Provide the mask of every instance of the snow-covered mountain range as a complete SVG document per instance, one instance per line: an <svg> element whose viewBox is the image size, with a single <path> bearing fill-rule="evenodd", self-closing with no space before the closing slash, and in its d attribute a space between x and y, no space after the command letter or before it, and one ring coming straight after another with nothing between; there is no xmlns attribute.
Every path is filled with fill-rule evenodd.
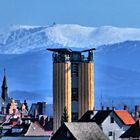
<svg viewBox="0 0 140 140"><path fill-rule="evenodd" d="M122 42L129 40L129 41L140 40L140 29L128 28L120 28L108 26L98 27L85 27L78 25L55 25L43 27L39 26L24 26L18 25L20 26L13 26L6 29L0 30L0 53L9 54L18 54L25 53L30 51L43 50L44 48L51 47L68 47L85 48L89 48L96 47L107 44L112 44Z"/></svg>
<svg viewBox="0 0 140 140"><path fill-rule="evenodd" d="M121 28L108 26L100 27L85 27L78 25L55 25L42 27L40 26L17 26L13 26L6 29L0 29L0 78L2 81L3 73L3 69L6 68L6 70L9 88L9 94L14 97L20 99L26 99L31 102L40 101L40 100L49 102L47 103L52 103L52 62L51 53L45 50L46 48L57 47L69 47L77 49L93 48L94 47L97 49L94 54L95 64L95 102L98 107L101 101L100 98L102 94L103 99L102 99L105 105L111 104L112 99L114 103L123 105L132 103L132 96L135 105L139 101L140 97L140 55L139 56L140 48L140 29L130 28Z"/></svg>

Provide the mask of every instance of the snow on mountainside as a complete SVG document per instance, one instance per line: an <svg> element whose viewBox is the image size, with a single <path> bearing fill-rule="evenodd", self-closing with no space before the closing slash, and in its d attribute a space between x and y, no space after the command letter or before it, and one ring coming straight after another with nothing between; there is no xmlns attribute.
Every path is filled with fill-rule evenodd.
<svg viewBox="0 0 140 140"><path fill-rule="evenodd" d="M112 44L129 40L140 40L140 29L130 28L120 28L108 26L98 27L86 27L78 25L61 25L56 25L43 27L39 26L12 26L2 31L0 29L0 53L9 54L19 54L28 52L33 51L43 50L47 48L48 47L69 47L84 48L88 48L97 47L106 44Z"/></svg>

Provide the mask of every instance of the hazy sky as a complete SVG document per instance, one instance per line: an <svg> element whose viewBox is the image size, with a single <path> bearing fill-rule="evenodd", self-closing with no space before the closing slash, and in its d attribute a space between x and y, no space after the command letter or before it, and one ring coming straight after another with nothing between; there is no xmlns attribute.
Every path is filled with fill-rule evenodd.
<svg viewBox="0 0 140 140"><path fill-rule="evenodd" d="M140 27L140 0L0 0L0 27L3 27L9 25L17 24L42 25L51 24L54 22L62 24L66 23L69 24L78 24L86 26L101 26L108 25L126 27Z"/></svg>

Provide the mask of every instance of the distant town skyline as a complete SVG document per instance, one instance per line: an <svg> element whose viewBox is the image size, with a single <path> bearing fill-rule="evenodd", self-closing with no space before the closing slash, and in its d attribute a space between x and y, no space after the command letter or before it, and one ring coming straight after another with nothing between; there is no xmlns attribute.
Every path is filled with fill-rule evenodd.
<svg viewBox="0 0 140 140"><path fill-rule="evenodd" d="M1 16L0 28L4 28L5 26L16 25L16 24L23 25L40 25L42 26L54 24L52 23L55 22L59 24L78 24L86 26L102 26L106 25L124 27L131 27L140 28L140 19L138 18L140 14L140 8L139 10L140 1L138 0L113 0L115 1L109 0L104 1L102 0L82 0L84 1L78 0L71 0L69 1L63 0L21 0L1 0L0 3L0 18Z"/></svg>

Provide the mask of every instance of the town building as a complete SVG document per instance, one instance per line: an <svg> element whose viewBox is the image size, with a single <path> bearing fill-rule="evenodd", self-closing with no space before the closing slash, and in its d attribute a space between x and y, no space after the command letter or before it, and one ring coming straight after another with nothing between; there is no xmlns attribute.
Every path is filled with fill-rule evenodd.
<svg viewBox="0 0 140 140"><path fill-rule="evenodd" d="M72 51L71 49L63 48L59 48L55 49L48 49L46 50L53 51L53 111L54 123L53 121L54 127L54 131L56 131L61 125L61 119L64 112L64 108L66 107L68 115L68 122L73 122L78 120L83 114L89 110L92 110L94 106L94 75L93 54L93 49L81 51Z"/></svg>
<svg viewBox="0 0 140 140"><path fill-rule="evenodd" d="M84 123L76 122L73 122L69 123L63 123L62 125L51 138L51 140L109 140L108 138L99 127L96 123L92 122Z"/></svg>
<svg viewBox="0 0 140 140"><path fill-rule="evenodd" d="M0 127L1 136L6 137L50 137L52 135L52 131L46 131L41 125L38 120L29 118L24 119L26 118L22 119L10 120L10 122L6 124L5 123L1 129Z"/></svg>
<svg viewBox="0 0 140 140"><path fill-rule="evenodd" d="M36 102L38 103L33 103L31 106L29 113L31 116L35 118L39 117L39 115L48 115L46 113L48 104L45 102Z"/></svg>
<svg viewBox="0 0 140 140"><path fill-rule="evenodd" d="M135 108L133 112L132 111L132 116L133 116L135 120L139 120L140 116L140 109L139 105L135 105Z"/></svg>
<svg viewBox="0 0 140 140"><path fill-rule="evenodd" d="M119 140L121 135L133 124L135 123L135 121L132 116L127 112L129 111L123 110L102 110L98 111L94 116L93 111L89 111L84 115L83 115L79 121L80 122L96 122L107 136L108 136L110 140Z"/></svg>
<svg viewBox="0 0 140 140"><path fill-rule="evenodd" d="M2 88L2 92L0 100L1 104L1 113L7 115L5 114L10 114L15 113L16 114L21 107L22 105L20 101L18 100L14 100L14 99L9 97L8 94L8 88L7 81L5 73L4 74L2 85L1 88Z"/></svg>
<svg viewBox="0 0 140 140"><path fill-rule="evenodd" d="M123 139L121 140L139 140L140 138L140 120L137 120L135 124L134 124L127 130L125 130L127 131L123 133L120 137L121 138Z"/></svg>

